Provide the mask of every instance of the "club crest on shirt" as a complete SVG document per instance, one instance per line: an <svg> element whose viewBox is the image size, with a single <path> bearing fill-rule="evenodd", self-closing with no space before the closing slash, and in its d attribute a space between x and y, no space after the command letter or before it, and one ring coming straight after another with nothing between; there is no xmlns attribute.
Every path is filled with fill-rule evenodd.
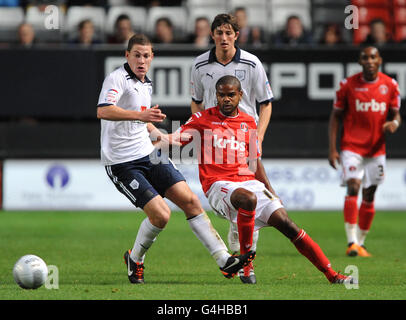
<svg viewBox="0 0 406 320"><path fill-rule="evenodd" d="M246 74L245 70L235 70L235 75L237 79L241 81L245 79L245 74Z"/></svg>
<svg viewBox="0 0 406 320"><path fill-rule="evenodd" d="M240 125L240 127L243 132L248 132L248 125L244 122L243 121Z"/></svg>
<svg viewBox="0 0 406 320"><path fill-rule="evenodd" d="M384 84L383 84L379 86L379 92L383 95L387 94L388 92L388 87Z"/></svg>

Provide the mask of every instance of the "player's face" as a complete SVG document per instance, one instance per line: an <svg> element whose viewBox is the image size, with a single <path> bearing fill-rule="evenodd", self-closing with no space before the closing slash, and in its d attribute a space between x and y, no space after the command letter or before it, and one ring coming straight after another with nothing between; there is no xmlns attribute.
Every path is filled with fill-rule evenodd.
<svg viewBox="0 0 406 320"><path fill-rule="evenodd" d="M144 45L134 44L130 51L126 51L126 58L129 65L131 69L139 80L144 81L146 75L150 67L151 62L153 58L152 46L148 45Z"/></svg>
<svg viewBox="0 0 406 320"><path fill-rule="evenodd" d="M243 92L238 90L237 86L226 84L228 85L220 85L216 92L217 101L221 111L224 115L229 116L235 116L238 112L237 108L241 99Z"/></svg>
<svg viewBox="0 0 406 320"><path fill-rule="evenodd" d="M220 48L225 51L232 50L234 47L235 42L238 38L239 32L235 32L231 25L229 24L223 24L215 29L211 34L212 38L215 43L216 48Z"/></svg>
<svg viewBox="0 0 406 320"><path fill-rule="evenodd" d="M372 80L376 78L380 66L382 62L382 59L380 55L378 50L374 47L367 47L360 53L359 64L362 66L364 75L368 80Z"/></svg>

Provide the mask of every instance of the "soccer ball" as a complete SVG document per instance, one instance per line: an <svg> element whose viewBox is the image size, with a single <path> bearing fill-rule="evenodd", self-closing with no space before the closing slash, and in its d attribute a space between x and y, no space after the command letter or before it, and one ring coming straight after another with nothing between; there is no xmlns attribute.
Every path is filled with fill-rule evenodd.
<svg viewBox="0 0 406 320"><path fill-rule="evenodd" d="M13 276L15 281L21 288L26 289L34 289L38 288L44 284L47 278L48 274L48 269L46 263L39 257L35 255L29 254L21 257L15 264L13 270Z"/></svg>

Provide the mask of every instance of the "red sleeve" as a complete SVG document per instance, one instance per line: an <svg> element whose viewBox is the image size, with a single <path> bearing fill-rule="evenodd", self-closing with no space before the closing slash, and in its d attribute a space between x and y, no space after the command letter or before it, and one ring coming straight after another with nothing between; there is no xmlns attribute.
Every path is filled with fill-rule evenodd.
<svg viewBox="0 0 406 320"><path fill-rule="evenodd" d="M340 82L340 87L336 92L336 94L333 106L335 108L344 110L347 106L347 95L348 85L348 81L349 80L345 79Z"/></svg>
<svg viewBox="0 0 406 320"><path fill-rule="evenodd" d="M182 133L188 133L191 135L190 139L181 139L180 143L183 145L190 143L199 132L200 125L199 122L199 117L200 119L202 113L198 112L194 114L186 121L186 123L179 128L181 134Z"/></svg>
<svg viewBox="0 0 406 320"><path fill-rule="evenodd" d="M401 102L400 91L399 86L395 79L392 79L392 87L393 87L391 99L390 103L389 108L399 109L400 107Z"/></svg>

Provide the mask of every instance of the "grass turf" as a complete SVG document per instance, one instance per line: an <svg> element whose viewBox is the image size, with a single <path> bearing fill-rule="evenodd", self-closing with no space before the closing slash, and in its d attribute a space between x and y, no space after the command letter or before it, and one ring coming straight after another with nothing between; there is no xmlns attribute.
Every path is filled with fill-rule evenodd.
<svg viewBox="0 0 406 320"><path fill-rule="evenodd" d="M132 247L140 223L145 216L141 213L118 212L0 212L0 300L42 300L115 299L122 300L279 300L406 300L406 239L404 235L406 223L406 212L377 212L371 232L367 238L368 249L373 254L373 258L345 257L346 242L342 214L338 212L290 212L290 217L318 243L332 263L332 267L343 272L348 265L357 266L359 273L359 288L350 290L341 285L330 285L324 276L306 258L299 254L293 245L274 228L265 228L261 230L254 264L258 282L256 285L244 285L236 278L229 280L223 277L213 259L192 233L181 212L173 212L170 222L149 251L145 261L145 285L132 285L128 282L125 265L122 258L124 251ZM43 287L36 290L23 290L16 285L12 276L13 265L22 255L30 253L40 256L50 265L57 265L59 272L59 289L50 290ZM228 222L209 213L212 222L223 238L227 238Z"/></svg>

